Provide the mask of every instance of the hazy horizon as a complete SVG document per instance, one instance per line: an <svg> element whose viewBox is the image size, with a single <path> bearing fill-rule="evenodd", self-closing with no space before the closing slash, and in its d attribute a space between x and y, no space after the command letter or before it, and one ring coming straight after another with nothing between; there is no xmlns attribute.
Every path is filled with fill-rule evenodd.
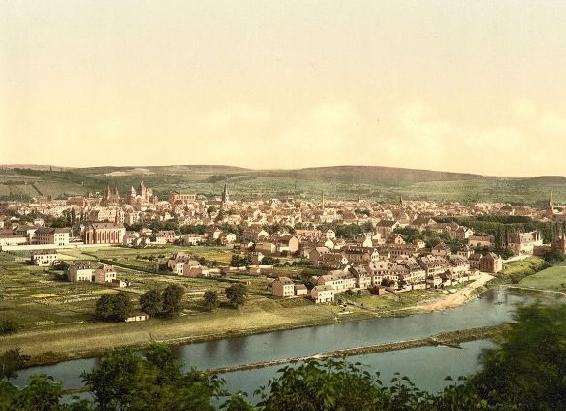
<svg viewBox="0 0 566 411"><path fill-rule="evenodd" d="M560 17L566 14L566 2L540 1L430 1L404 0L396 2L368 1L218 1L213 4L193 1L128 1L109 2L56 0L48 2L25 1L0 3L0 164L54 164L66 167L195 164L229 165L255 169L291 169L351 164L429 170L507 177L564 175L561 159L555 157L566 133L566 79L558 68L566 64L566 29Z"/></svg>

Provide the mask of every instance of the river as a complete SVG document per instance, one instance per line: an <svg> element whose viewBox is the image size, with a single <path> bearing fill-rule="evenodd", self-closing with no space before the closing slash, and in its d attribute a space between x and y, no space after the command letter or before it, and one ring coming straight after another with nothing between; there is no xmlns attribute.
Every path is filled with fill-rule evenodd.
<svg viewBox="0 0 566 411"><path fill-rule="evenodd" d="M201 369L221 368L261 361L309 355L340 349L423 338L440 332L499 324L511 321L517 305L527 303L532 297L516 294L503 287L488 291L467 304L447 311L399 317L340 323L287 330L185 345L174 347L174 352L185 368L194 367ZM419 386L434 392L445 386L444 378L449 375L453 376L468 375L477 371L478 363L477 358L482 349L491 346L490 341L476 341L463 344L463 350L441 347L426 347L385 353L367 354L349 358L367 365L370 372L380 370L384 381L389 381L395 371L408 376ZM65 389L81 388L80 374L95 367L98 360L93 358L61 362L57 364L30 368L21 371L14 382L18 385L24 385L32 374L47 374L64 383ZM234 372L222 375L229 389L235 391L241 390L251 393L260 385L265 384L280 366L261 369Z"/></svg>

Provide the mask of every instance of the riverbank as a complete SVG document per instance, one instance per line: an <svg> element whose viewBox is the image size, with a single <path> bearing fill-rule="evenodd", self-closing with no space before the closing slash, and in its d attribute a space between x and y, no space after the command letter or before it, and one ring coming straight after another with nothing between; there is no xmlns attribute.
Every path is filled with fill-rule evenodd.
<svg viewBox="0 0 566 411"><path fill-rule="evenodd" d="M16 348L29 357L28 366L44 365L74 359L101 356L108 350L120 347L142 348L153 342L158 342L173 345L188 344L241 336L320 325L388 317L395 317L454 308L465 303L486 289L485 284L492 277L486 274L472 282L447 294L441 294L432 301L422 302L395 310L373 311L351 307L341 311L335 306L307 304L291 305L282 309L274 309L264 306L255 306L245 307L240 310L222 309L215 312L187 315L168 321L153 319L146 322L125 324L119 323L83 323L24 331L10 336L0 337L0 351Z"/></svg>

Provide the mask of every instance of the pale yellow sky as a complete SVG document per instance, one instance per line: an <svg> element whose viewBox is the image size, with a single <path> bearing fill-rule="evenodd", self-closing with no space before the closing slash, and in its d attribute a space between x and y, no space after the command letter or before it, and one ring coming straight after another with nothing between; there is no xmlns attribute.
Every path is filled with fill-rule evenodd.
<svg viewBox="0 0 566 411"><path fill-rule="evenodd" d="M255 168L289 168L344 164L377 165L468 172L490 175L566 175L562 157L566 136L566 1L489 0L401 1L354 0L294 1L198 1L22 0L0 2L0 163L36 163L69 166L187 164L224 164Z"/></svg>

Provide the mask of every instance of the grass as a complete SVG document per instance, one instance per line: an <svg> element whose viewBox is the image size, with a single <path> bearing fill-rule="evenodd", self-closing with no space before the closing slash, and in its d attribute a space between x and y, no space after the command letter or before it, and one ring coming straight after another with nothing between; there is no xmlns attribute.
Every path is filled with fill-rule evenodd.
<svg viewBox="0 0 566 411"><path fill-rule="evenodd" d="M566 266L562 265L557 265L545 269L537 273L524 278L519 283L520 286L529 288L556 291L566 291Z"/></svg>
<svg viewBox="0 0 566 411"><path fill-rule="evenodd" d="M495 278L488 283L493 286L498 285L515 284L519 284L524 278L532 275L547 267L548 265L544 260L538 257L531 257L523 260L505 264L504 269L495 275Z"/></svg>
<svg viewBox="0 0 566 411"><path fill-rule="evenodd" d="M410 309L433 302L446 295L452 293L465 286L465 282L444 290L438 289L417 290L395 294L387 293L379 297L371 294L365 291L358 294L352 294L344 293L337 298L345 302L353 305L358 308L371 311L377 314L387 314L393 311L404 310ZM352 310L349 305L347 310Z"/></svg>

